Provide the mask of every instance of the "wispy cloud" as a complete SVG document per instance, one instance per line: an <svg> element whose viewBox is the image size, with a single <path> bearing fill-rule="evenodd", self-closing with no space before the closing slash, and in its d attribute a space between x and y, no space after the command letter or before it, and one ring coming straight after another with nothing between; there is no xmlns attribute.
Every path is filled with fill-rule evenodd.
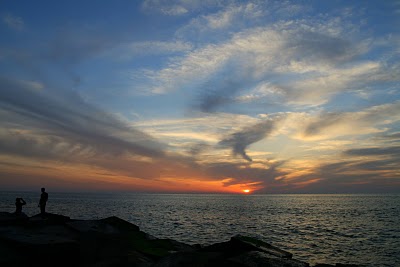
<svg viewBox="0 0 400 267"><path fill-rule="evenodd" d="M237 27L244 27L256 24L258 19L265 14L265 9L259 6L259 3L250 3L252 2L239 5L229 5L215 13L204 15L191 19L191 21L177 31L175 35L185 39L197 36L196 39L202 35L209 35L214 32L225 35L225 33L221 30L234 29Z"/></svg>
<svg viewBox="0 0 400 267"><path fill-rule="evenodd" d="M278 94L285 104L296 105L321 105L327 102L334 95L344 91L357 89L367 84L382 80L387 80L392 71L378 62L356 60L357 57L369 51L370 43L368 39L355 41L346 31L346 26L352 30L350 25L345 26L339 21L334 19L326 22L318 21L290 21L277 23L266 27L261 27L234 34L230 40L217 45L209 45L195 50L180 58L175 58L164 68L157 71L148 69L145 73L148 78L150 91L154 93L165 93L189 87L198 88L205 93L200 97L202 103L198 106L204 111L213 110L216 106L235 101L235 91L241 101L246 97L239 92L245 92L263 84L268 84L276 89L268 91L269 96ZM226 72L233 79L237 80L222 82ZM237 87L238 80L242 83ZM251 102L251 97L246 99Z"/></svg>
<svg viewBox="0 0 400 267"><path fill-rule="evenodd" d="M226 135L227 131L232 132L238 131L245 127L256 124L259 120L250 116L245 115L217 113L210 114L206 113L204 114L200 114L196 117L192 117L183 119L170 119L158 120L138 121L132 124L133 126L144 131L144 132L149 133L153 136L168 143L173 140L179 140L188 143L194 143L199 142L214 146L218 143L222 136Z"/></svg>
<svg viewBox="0 0 400 267"><path fill-rule="evenodd" d="M378 147L364 148L352 149L345 151L346 156L347 155L356 156L393 156L400 157L400 146L395 146L391 147Z"/></svg>
<svg viewBox="0 0 400 267"><path fill-rule="evenodd" d="M177 30L176 34L179 38L186 39L196 40L201 43L218 42L232 36L232 34L247 29L264 26L270 22L281 19L289 19L295 15L301 13L307 13L308 7L287 1L259 1L225 1L221 1L223 4L220 9L211 8L209 13L205 13L193 18L183 26Z"/></svg>
<svg viewBox="0 0 400 267"><path fill-rule="evenodd" d="M211 0L171 0L173 1L167 0L145 0L142 4L142 9L148 12L157 12L166 15L173 16L177 16L196 11L206 8L223 6L234 2L234 0L217 0L219 1Z"/></svg>
<svg viewBox="0 0 400 267"><path fill-rule="evenodd" d="M376 106L360 111L356 112L324 113L319 116L315 117L308 121L305 125L304 131L302 136L305 138L316 139L321 139L330 138L338 136L355 135L359 135L383 132L387 130L387 126L395 122L400 120L400 115L397 113L400 108L400 102L398 102Z"/></svg>
<svg viewBox="0 0 400 267"><path fill-rule="evenodd" d="M93 152L117 154L129 153L152 157L158 157L164 154L158 142L148 135L130 127L110 114L85 102L78 94L69 92L53 90L36 90L35 85L4 78L0 78L0 107L4 110L2 124L14 125L15 128L28 129L43 129L42 135L47 136L52 140L40 140L29 137L25 138L24 134L13 136L10 131L8 138L4 138L4 146L7 146L7 139L13 139L12 143L18 145L29 144L29 147L36 149L42 143L44 148L57 140L61 143L60 139L65 139L64 145L70 144L72 149L81 147L83 151L89 146ZM28 150L18 146L15 150L23 153Z"/></svg>
<svg viewBox="0 0 400 267"><path fill-rule="evenodd" d="M25 24L23 19L20 17L10 14L3 14L1 17L4 24L8 26L10 28L14 30L19 31L23 30L25 28Z"/></svg>

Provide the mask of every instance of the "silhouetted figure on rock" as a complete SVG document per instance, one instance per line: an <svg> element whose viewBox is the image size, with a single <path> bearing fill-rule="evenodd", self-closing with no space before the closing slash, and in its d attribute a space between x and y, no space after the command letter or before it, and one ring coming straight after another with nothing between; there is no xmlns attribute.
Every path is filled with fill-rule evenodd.
<svg viewBox="0 0 400 267"><path fill-rule="evenodd" d="M18 215L22 214L22 209L23 205L26 205L26 202L22 199L24 198L16 198L16 203L15 201L16 209L15 214Z"/></svg>
<svg viewBox="0 0 400 267"><path fill-rule="evenodd" d="M40 209L42 217L46 214L45 210L47 201L48 199L48 194L49 193L45 192L45 188L41 188L41 193L42 191L40 199L38 206L39 208L40 206Z"/></svg>

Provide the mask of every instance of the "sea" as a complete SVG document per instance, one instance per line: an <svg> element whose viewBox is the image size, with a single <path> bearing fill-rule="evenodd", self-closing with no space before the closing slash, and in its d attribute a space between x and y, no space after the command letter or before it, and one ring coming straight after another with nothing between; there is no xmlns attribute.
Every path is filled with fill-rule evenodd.
<svg viewBox="0 0 400 267"><path fill-rule="evenodd" d="M206 245L218 242L228 241L232 236L239 234L255 237L292 253L294 258L308 262L312 265L319 263L334 264L338 263L359 264L366 266L400 266L400 194L331 194L237 195L213 194L154 194L132 193L65 193L49 191L48 212L66 215L76 219L99 219L115 215L139 226L141 230L159 238L169 238L190 244L201 244ZM0 211L14 212L15 208L15 197L23 197L28 204L22 209L27 215L31 216L39 213L38 203L41 192L0 192Z"/></svg>

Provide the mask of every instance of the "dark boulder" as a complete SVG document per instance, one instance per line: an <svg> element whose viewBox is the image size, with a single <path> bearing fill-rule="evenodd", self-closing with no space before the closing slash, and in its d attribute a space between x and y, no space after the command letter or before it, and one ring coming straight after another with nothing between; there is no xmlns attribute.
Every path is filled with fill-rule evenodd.
<svg viewBox="0 0 400 267"><path fill-rule="evenodd" d="M23 212L18 214L17 213L1 212L0 213L0 226L14 225L18 225L23 224L28 221L28 216L24 213Z"/></svg>
<svg viewBox="0 0 400 267"><path fill-rule="evenodd" d="M28 225L20 226L15 226L0 227L0 247L7 247L8 254L6 258L1 257L0 262L0 266L68 266L75 265L76 261L79 257L79 245L74 235L62 226L56 225L50 225L43 227L32 227Z"/></svg>
<svg viewBox="0 0 400 267"><path fill-rule="evenodd" d="M124 232L136 231L140 231L139 227L134 224L131 223L119 218L115 216L112 216L107 218L99 220L99 221L104 222L118 229L119 231Z"/></svg>
<svg viewBox="0 0 400 267"><path fill-rule="evenodd" d="M70 217L62 215L50 213L46 213L44 214L38 214L33 216L29 218L29 222L32 224L41 225L62 225L67 222L71 221Z"/></svg>

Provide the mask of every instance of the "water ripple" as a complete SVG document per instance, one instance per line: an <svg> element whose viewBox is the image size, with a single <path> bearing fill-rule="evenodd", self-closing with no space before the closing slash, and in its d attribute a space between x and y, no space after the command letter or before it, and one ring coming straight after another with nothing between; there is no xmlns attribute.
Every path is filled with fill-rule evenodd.
<svg viewBox="0 0 400 267"><path fill-rule="evenodd" d="M232 235L241 234L254 236L276 245L293 253L297 259L304 260L312 263L325 263L334 264L338 262L344 263L365 264L372 266L400 266L400 195L248 195L244 196L230 195L202 195L184 194L180 195L162 194L84 194L50 193L48 208L49 212L66 214L74 218L81 219L102 218L115 215L136 224L144 231L161 238L171 238L191 244L209 244L228 240ZM14 211L15 197L22 196L29 203L23 209L29 216L38 213L37 205L39 194L2 192L0 199L0 211Z"/></svg>

